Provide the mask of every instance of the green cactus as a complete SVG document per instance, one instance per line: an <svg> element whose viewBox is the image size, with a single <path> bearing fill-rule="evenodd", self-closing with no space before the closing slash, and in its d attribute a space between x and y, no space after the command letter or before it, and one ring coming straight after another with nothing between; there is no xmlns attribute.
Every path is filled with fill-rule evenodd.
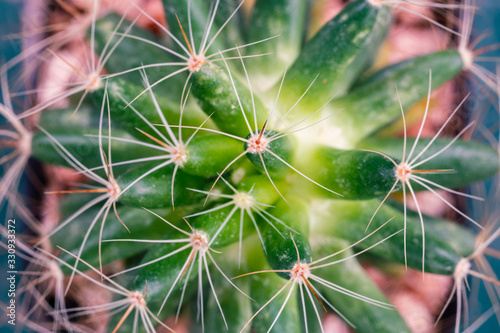
<svg viewBox="0 0 500 333"><path fill-rule="evenodd" d="M461 138L474 124L470 123L454 136L441 138L441 133L466 100L457 106L433 138L421 138L430 107L431 92L468 69L474 73L491 89L497 88L495 75L485 75L475 62L477 54L468 48L473 9L470 2L458 5L434 5L440 9L464 11L459 46L373 69L374 64L393 24L393 1L353 0L309 38L308 29L322 24L308 18L311 5L321 9L322 4L304 0L256 0L254 5L234 0L162 0L167 27L133 1L123 17L113 12L98 18L100 1L94 0L85 32L89 50L87 67L78 67L54 44L45 45L50 58L78 73L79 79L48 99L19 113L10 100L7 76L13 63L2 67L4 100L0 112L9 127L1 130L4 172L0 185L0 200L28 222L34 219L16 193L19 179L30 157L48 164L72 168L86 183L45 193L45 199L61 196L59 224L45 230L35 221L30 225L37 237L26 246L18 234L17 253L32 263L34 272L18 286L21 299L35 306L17 319L32 330L79 331L84 324L114 332L152 332L161 329L176 331L164 321L171 316L188 318L192 332L324 332L323 313L333 313L356 332L408 332L412 329L360 265L365 262L384 271L420 270L423 280L428 273L454 277L458 303L455 331L461 331L463 279L470 275L498 284L489 269L471 270L470 261L481 257L499 230L484 227L441 193L481 200L476 196L460 192L458 188L499 175L499 151L493 147ZM426 191L471 224L471 228L423 214L416 192ZM92 286L112 294L105 305L73 307L66 303L78 283L76 276ZM416 138L407 138L405 112L422 99L425 111ZM383 129L402 118L401 137L383 135ZM137 25L139 17L161 33L157 36ZM6 226L3 246L9 250L11 227ZM28 128L26 118L40 115L37 126ZM429 2L400 1L418 6L434 6ZM69 101L69 107L55 109L60 101ZM481 231L478 245L474 245L475 233ZM45 280L51 281L47 291L41 289ZM436 26L455 32L437 21ZM415 210L406 206L413 199ZM85 324L88 315L95 321Z"/></svg>

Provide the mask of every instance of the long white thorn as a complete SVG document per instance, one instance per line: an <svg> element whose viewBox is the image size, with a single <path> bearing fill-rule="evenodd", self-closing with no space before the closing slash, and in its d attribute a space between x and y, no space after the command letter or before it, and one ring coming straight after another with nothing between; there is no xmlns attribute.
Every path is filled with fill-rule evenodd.
<svg viewBox="0 0 500 333"><path fill-rule="evenodd" d="M225 59L222 54L220 54L225 65L234 91L240 107L241 112L247 126L249 133L253 132L248 119L247 117L240 98L234 81L231 72Z"/></svg>
<svg viewBox="0 0 500 333"><path fill-rule="evenodd" d="M293 292L296 283L294 282L291 287L289 292L288 293L284 302L275 318L268 331L266 332L268 333L270 332L279 318L289 300Z"/></svg>
<svg viewBox="0 0 500 333"><path fill-rule="evenodd" d="M410 191L416 207L419 217L421 226L422 234L422 277L424 281L425 267L425 230L423 216L414 191L410 183L408 181L408 187Z"/></svg>
<svg viewBox="0 0 500 333"><path fill-rule="evenodd" d="M409 154L408 155L407 160L411 160L411 157L417 146L425 124L429 109L431 96L432 86L432 70L429 70L429 81L428 92L425 111L424 114L417 136L411 149Z"/></svg>
<svg viewBox="0 0 500 333"><path fill-rule="evenodd" d="M412 161L407 164L409 164L411 168L413 168L425 162L419 162L419 164L415 165L414 164L418 159L419 157L423 155L436 139L457 112L465 102L470 95L470 93L466 95L466 96L459 104L451 114L445 122L438 131L427 145L419 153ZM456 138L460 137L474 122L470 123L465 129L460 132L461 133L454 138ZM432 158L428 158L423 161L427 161L431 159ZM436 154L432 156L436 156L439 154Z"/></svg>
<svg viewBox="0 0 500 333"><path fill-rule="evenodd" d="M414 181L428 190L438 197L439 199L456 212L474 224L481 229L485 229L480 224L455 207L448 201L445 199L439 194L429 186L427 185L423 182L419 180L412 178L413 180Z"/></svg>
<svg viewBox="0 0 500 333"><path fill-rule="evenodd" d="M242 333L245 329L260 312L269 304L279 295L287 288L290 283L292 283L292 280L288 280L285 285L258 310L249 320L241 330L240 333Z"/></svg>

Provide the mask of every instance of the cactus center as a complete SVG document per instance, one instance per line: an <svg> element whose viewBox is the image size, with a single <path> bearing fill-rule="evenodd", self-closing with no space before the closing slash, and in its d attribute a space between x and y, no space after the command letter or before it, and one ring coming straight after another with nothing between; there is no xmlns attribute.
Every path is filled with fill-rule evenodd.
<svg viewBox="0 0 500 333"><path fill-rule="evenodd" d="M49 271L54 279L58 282L62 282L64 278L64 274L62 272L60 268L56 263L55 261L50 261L48 267Z"/></svg>
<svg viewBox="0 0 500 333"><path fill-rule="evenodd" d="M95 91L103 87L102 81L100 76L99 73L94 73L88 77L88 90L91 91Z"/></svg>
<svg viewBox="0 0 500 333"><path fill-rule="evenodd" d="M462 258L457 264L457 265L454 272L455 280L458 281L465 279L468 274L471 267L471 265L470 261L466 258Z"/></svg>
<svg viewBox="0 0 500 333"><path fill-rule="evenodd" d="M176 165L182 167L183 165L187 160L187 154L185 148L182 144L180 144L171 148L172 159Z"/></svg>
<svg viewBox="0 0 500 333"><path fill-rule="evenodd" d="M18 148L22 155L29 155L31 154L32 144L32 134L30 133L22 137L21 135L21 137L18 142Z"/></svg>
<svg viewBox="0 0 500 333"><path fill-rule="evenodd" d="M397 166L396 171L396 178L403 182L407 181L410 176L412 172L412 170L407 163L401 163Z"/></svg>
<svg viewBox="0 0 500 333"><path fill-rule="evenodd" d="M262 132L260 133L254 133L248 140L247 146L249 150L251 153L260 152L267 149L268 145L270 142L269 138L267 138Z"/></svg>
<svg viewBox="0 0 500 333"><path fill-rule="evenodd" d="M136 291L129 294L129 296L130 302L136 306L134 307L145 307L146 305L146 301L145 303L144 297L142 293L138 291Z"/></svg>
<svg viewBox="0 0 500 333"><path fill-rule="evenodd" d="M238 192L233 196L233 200L236 206L241 209L246 209L250 208L255 205L255 198L248 193L244 192Z"/></svg>
<svg viewBox="0 0 500 333"><path fill-rule="evenodd" d="M188 67L191 72L198 72L201 68L206 62L206 60L204 56L203 55L199 55L195 56L193 55L189 58L188 63Z"/></svg>
<svg viewBox="0 0 500 333"><path fill-rule="evenodd" d="M458 50L462 59L464 65L464 69L468 69L473 65L474 61L474 56L472 51L466 48L462 47L461 46Z"/></svg>
<svg viewBox="0 0 500 333"><path fill-rule="evenodd" d="M310 277L311 273L310 269L308 264L298 263L296 264L295 264L291 271L293 273L292 274L291 278L295 280L297 282L302 282L306 280Z"/></svg>
<svg viewBox="0 0 500 333"><path fill-rule="evenodd" d="M121 192L121 190L118 184L114 179L110 179L108 188L109 190L110 196L113 200L117 199Z"/></svg>
<svg viewBox="0 0 500 333"><path fill-rule="evenodd" d="M202 252L203 253L207 251L209 247L208 246L208 236L206 233L199 231L194 231L192 235L191 234L190 242L194 250Z"/></svg>

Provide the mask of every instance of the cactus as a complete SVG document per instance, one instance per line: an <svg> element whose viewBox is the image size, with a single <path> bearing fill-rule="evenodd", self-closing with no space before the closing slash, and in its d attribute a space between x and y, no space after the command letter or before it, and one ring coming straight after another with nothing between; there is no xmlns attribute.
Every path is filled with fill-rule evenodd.
<svg viewBox="0 0 500 333"><path fill-rule="evenodd" d="M472 51L469 40L474 8L470 1L456 5L414 1L353 0L322 26L313 12L324 9L324 3L304 0L248 1L162 0L164 18L132 1L121 14L101 13L99 0L90 1L88 18L77 18L86 61L80 66L66 55L63 43L71 39L59 31L57 44L48 39L32 47L79 77L24 111L14 106L8 76L16 63L29 59L31 50L1 67L3 100L0 110L7 126L0 130L3 172L0 190L0 201L28 225L36 238L15 238L10 224L2 229L3 248L30 262L18 284L18 300L29 306L16 320L34 331L77 331L95 329L117 332L176 331L173 319L188 318L192 332L325 332L324 313L332 313L355 332L409 332L417 329L402 315L404 311L386 297L367 272L373 269L392 277L416 270L421 281L438 274L455 281L451 296L433 301L446 308L457 291L456 333L469 326L462 297L467 275L482 279L492 295L499 284L490 268L483 266L486 250L499 233L498 229L470 216L450 195L479 201L483 198L460 191L462 187L499 175L499 150L482 142L463 139L476 124L472 121L450 137L441 136L469 96L456 105L435 135L425 139L423 134L433 101L433 91L466 70L477 76L489 90L497 91L497 77L478 66L479 56L489 48ZM394 9L399 8L459 37L459 45L388 65L380 52L394 23ZM30 157L44 163L73 170L79 184L52 187L43 193L45 202L58 197L60 220L40 225L16 188ZM425 192L471 226L424 214L419 192ZM458 32L410 7L461 12L463 18ZM70 305L84 280L89 294L97 290L106 296L101 304ZM423 115L413 138L406 132L418 107ZM56 1L69 13L79 12L68 3ZM18 96L45 92L43 87L34 91L19 91Z"/></svg>

